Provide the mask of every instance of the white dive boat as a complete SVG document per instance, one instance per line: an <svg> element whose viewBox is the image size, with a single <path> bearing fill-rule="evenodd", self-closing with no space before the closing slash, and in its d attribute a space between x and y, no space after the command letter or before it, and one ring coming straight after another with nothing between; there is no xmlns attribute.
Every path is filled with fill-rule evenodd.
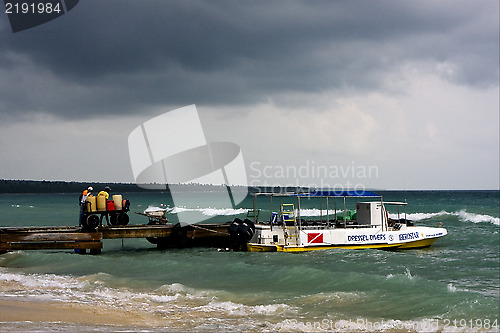
<svg viewBox="0 0 500 333"><path fill-rule="evenodd" d="M335 248L354 249L376 248L385 249L406 249L427 247L433 244L436 239L446 235L448 231L440 226L436 227L416 226L406 219L406 213L400 214L400 209L406 202L383 202L382 196L368 191L359 192L355 191L316 191L307 193L290 193L286 194L258 193L254 195L253 222L256 231L246 245L248 251L259 252L297 252ZM316 200L315 203L321 202L322 207L326 207L326 215L321 210L321 216L315 220L307 220L301 217L301 203L306 204L305 200ZM258 221L259 211L256 206L258 196L268 196L271 203L271 218L266 222ZM398 213L397 219L391 219L386 209L389 205L397 207ZM273 212L273 200L279 202L280 212ZM355 201L355 210L347 210L346 203L351 204ZM337 210L338 200L344 208Z"/></svg>

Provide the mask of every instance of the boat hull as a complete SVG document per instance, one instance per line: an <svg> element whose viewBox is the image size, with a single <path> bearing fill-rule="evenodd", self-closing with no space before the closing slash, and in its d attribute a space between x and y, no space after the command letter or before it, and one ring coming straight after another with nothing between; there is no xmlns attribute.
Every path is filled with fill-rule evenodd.
<svg viewBox="0 0 500 333"><path fill-rule="evenodd" d="M274 245L267 245L251 243L247 243L247 251L252 252L277 252L278 250L278 246Z"/></svg>
<svg viewBox="0 0 500 333"><path fill-rule="evenodd" d="M421 240L403 244L397 249L414 249L430 247L437 239L437 236L436 238L432 238L426 239Z"/></svg>
<svg viewBox="0 0 500 333"><path fill-rule="evenodd" d="M294 246L272 245L267 245L251 243L247 243L247 251L252 252L303 252L334 249L379 249L388 250L411 249L425 248L431 246L437 238L432 239L427 239L409 243L389 244L378 244L356 245L340 245L318 246Z"/></svg>
<svg viewBox="0 0 500 333"><path fill-rule="evenodd" d="M321 250L336 249L396 249L400 246L397 244L368 244L364 245L340 245L318 246L277 246L277 252L304 252Z"/></svg>

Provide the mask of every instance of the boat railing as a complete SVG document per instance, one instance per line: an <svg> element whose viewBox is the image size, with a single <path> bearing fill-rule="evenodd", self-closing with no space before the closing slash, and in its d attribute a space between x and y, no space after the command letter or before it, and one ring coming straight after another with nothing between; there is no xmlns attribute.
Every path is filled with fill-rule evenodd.
<svg viewBox="0 0 500 333"><path fill-rule="evenodd" d="M366 228L364 229L373 228L381 228L381 225L369 225L371 224L363 225L359 224L357 225L347 225L346 228L356 229L361 228Z"/></svg>
<svg viewBox="0 0 500 333"><path fill-rule="evenodd" d="M321 224L307 225L301 224L300 229L304 230L308 230L329 229L366 229L377 228L381 228L381 225L360 225L362 224L348 225L344 226L343 224L341 225L335 225L335 223L330 223L328 224L325 223Z"/></svg>
<svg viewBox="0 0 500 333"><path fill-rule="evenodd" d="M302 225L301 228L303 230L311 230L328 229L332 229L333 226L324 224L326 225L305 225L307 226Z"/></svg>

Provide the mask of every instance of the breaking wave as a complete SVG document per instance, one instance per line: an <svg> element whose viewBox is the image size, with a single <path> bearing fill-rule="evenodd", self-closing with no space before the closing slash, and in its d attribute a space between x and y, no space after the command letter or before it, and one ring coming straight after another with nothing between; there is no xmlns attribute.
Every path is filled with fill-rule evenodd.
<svg viewBox="0 0 500 333"><path fill-rule="evenodd" d="M197 208L175 207L159 206L161 207L153 206L149 206L144 212L144 213L148 212L165 211L166 213L173 214L188 212L197 212L207 216L224 216L244 214L248 213L248 209L241 208L237 209L227 208L214 208L210 207L206 208Z"/></svg>
<svg viewBox="0 0 500 333"><path fill-rule="evenodd" d="M144 210L144 213L155 212L162 211L166 211L167 209L168 208L161 206L163 207L151 206L147 206L149 207Z"/></svg>
<svg viewBox="0 0 500 333"><path fill-rule="evenodd" d="M189 208L179 207L175 207L166 211L171 214L183 212L199 212L207 216L226 216L231 215L246 214L248 211L248 209L241 208L237 209L225 208Z"/></svg>
<svg viewBox="0 0 500 333"><path fill-rule="evenodd" d="M28 297L30 301L40 304L49 302L53 303L85 306L95 308L95 311L107 311L140 314L152 321L144 324L154 326L186 329L204 328L210 331L220 331L217 327L234 327L234 320L253 316L257 318L256 327L246 327L255 330L260 325L267 325L266 319L287 317L296 313L296 307L282 303L249 305L234 301L228 300L224 292L215 290L191 288L179 283L167 284L149 291L135 290L128 287L113 287L109 284L117 277L104 273L98 273L79 277L63 276L51 274L27 274L9 273L0 269L0 299L18 300L23 301Z"/></svg>
<svg viewBox="0 0 500 333"><path fill-rule="evenodd" d="M470 213L465 210L459 210L461 211L453 212L441 211L437 213L410 213L405 215L408 220L418 221L437 217L444 216L456 216L462 221L477 223L491 223L496 225L500 225L500 218L488 215L482 214ZM390 213L389 217L394 219L398 219L398 214L394 214ZM400 214L399 216L404 218L404 214Z"/></svg>
<svg viewBox="0 0 500 333"><path fill-rule="evenodd" d="M459 212L453 213L452 214L452 215L456 215L460 217L461 219L465 221L469 221L474 223L489 222L493 224L500 225L500 218L487 215L471 213L469 213L464 210L460 210Z"/></svg>

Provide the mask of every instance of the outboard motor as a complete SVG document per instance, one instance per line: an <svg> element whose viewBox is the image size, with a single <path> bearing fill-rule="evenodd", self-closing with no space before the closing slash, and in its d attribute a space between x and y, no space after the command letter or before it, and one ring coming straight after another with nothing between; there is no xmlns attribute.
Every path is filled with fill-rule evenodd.
<svg viewBox="0 0 500 333"><path fill-rule="evenodd" d="M229 235L230 233L229 242L229 248L235 251L242 251L246 250L246 245L249 240L254 236L255 232L255 225L251 220L247 219L243 221L237 217L229 227Z"/></svg>

